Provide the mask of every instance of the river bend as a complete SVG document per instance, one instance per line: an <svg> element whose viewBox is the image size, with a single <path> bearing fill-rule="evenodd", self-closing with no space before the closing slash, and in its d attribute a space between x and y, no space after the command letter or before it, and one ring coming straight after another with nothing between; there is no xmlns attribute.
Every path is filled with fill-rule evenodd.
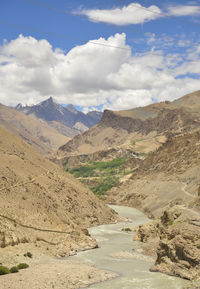
<svg viewBox="0 0 200 289"><path fill-rule="evenodd" d="M133 241L133 234L131 234L121 231L122 228L133 227L137 225L146 223L150 220L141 212L133 208L121 206L111 206L111 208L118 212L122 216L127 217L133 221L129 223L121 223L106 225L95 227L89 229L90 234L97 240L100 247L96 249L78 253L78 255L69 258L77 260L91 263L95 265L96 267L116 272L120 275L118 278L101 283L92 285L87 288L93 289L97 289L101 288L106 289L182 289L183 287L189 283L185 280L165 275L165 274L150 272L149 269L153 264L153 260L146 260L144 255L141 254L141 243L139 242ZM121 259L110 256L123 251L133 254L134 253L141 255L141 260L137 258L125 258Z"/></svg>

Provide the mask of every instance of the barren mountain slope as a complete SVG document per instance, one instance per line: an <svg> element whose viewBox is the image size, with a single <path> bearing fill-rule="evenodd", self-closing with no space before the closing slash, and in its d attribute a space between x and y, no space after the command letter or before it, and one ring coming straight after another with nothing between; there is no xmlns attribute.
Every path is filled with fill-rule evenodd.
<svg viewBox="0 0 200 289"><path fill-rule="evenodd" d="M63 135L69 138L72 138L81 132L73 128L71 128L59 122L55 121L50 121L48 122L47 123L47 124Z"/></svg>
<svg viewBox="0 0 200 289"><path fill-rule="evenodd" d="M172 137L161 147L158 150L141 162L139 167L133 174L130 180L127 182L109 192L108 198L113 201L115 200L119 203L125 203L135 207L137 207L156 216L160 214L166 206L172 206L175 204L186 205L191 202L191 205L196 197L197 197L198 187L200 183L200 131L198 131L193 133Z"/></svg>
<svg viewBox="0 0 200 289"><path fill-rule="evenodd" d="M0 233L0 247L6 247L10 245L14 245L26 243L34 244L38 248L47 249L54 254L64 255L78 250L95 247L97 243L87 235L87 230L85 230L88 226L111 222L116 219L116 215L90 192L89 190L71 176L36 152L33 148L25 143L20 139L4 129L0 127Z"/></svg>
<svg viewBox="0 0 200 289"><path fill-rule="evenodd" d="M59 146L67 142L70 139L64 135L60 133L55 129L51 127L45 122L37 119L31 116L27 116L23 113L16 110L0 104L0 125L1 125L16 135L17 135L24 139L28 143L34 147L40 152L44 154L48 154L54 150L58 149Z"/></svg>
<svg viewBox="0 0 200 289"><path fill-rule="evenodd" d="M69 155L74 155L89 154L98 151L117 147L130 148L135 152L142 153L140 152L147 153L156 149L171 135L179 134L185 132L194 130L200 126L200 110L197 109L200 105L200 91L195 92L195 93L185 96L174 102L166 102L153 104L148 106L125 111L114 112L106 110L101 120L98 124L81 135L77 136L59 149L60 156Z"/></svg>

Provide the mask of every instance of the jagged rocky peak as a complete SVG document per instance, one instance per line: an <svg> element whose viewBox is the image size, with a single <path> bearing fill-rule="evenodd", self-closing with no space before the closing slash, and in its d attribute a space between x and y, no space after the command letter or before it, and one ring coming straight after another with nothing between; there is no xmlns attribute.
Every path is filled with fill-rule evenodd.
<svg viewBox="0 0 200 289"><path fill-rule="evenodd" d="M56 105L54 104L59 105L56 101L51 95L49 98L39 103L37 106L43 106Z"/></svg>
<svg viewBox="0 0 200 289"><path fill-rule="evenodd" d="M66 106L66 109L71 112L75 114L79 113L78 112L72 104L70 104Z"/></svg>
<svg viewBox="0 0 200 289"><path fill-rule="evenodd" d="M43 110L43 114L45 110L46 113L54 114L58 116L57 114L59 114L64 115L65 111L65 110L61 104L59 104L52 96L47 99L34 106L33 107L33 108L36 107ZM53 116L52 119L53 121Z"/></svg>
<svg viewBox="0 0 200 289"><path fill-rule="evenodd" d="M99 111L95 111L97 110L93 111L89 111L87 114L87 116L88 116L93 119L97 120L98 123L101 119L103 115L103 112Z"/></svg>
<svg viewBox="0 0 200 289"><path fill-rule="evenodd" d="M61 123L66 126L72 128L77 122L82 124L88 128L93 126L99 121L101 116L98 114L87 115L80 111L76 110L76 108L71 104L69 104L66 108L64 107L60 104L51 96L49 98L43 101L36 105L28 106L24 107L20 105L15 108L28 115L33 115L38 118L46 121L49 122L55 121Z"/></svg>
<svg viewBox="0 0 200 289"><path fill-rule="evenodd" d="M15 108L15 109L19 110L25 107L24 106L22 103L20 103L16 105Z"/></svg>

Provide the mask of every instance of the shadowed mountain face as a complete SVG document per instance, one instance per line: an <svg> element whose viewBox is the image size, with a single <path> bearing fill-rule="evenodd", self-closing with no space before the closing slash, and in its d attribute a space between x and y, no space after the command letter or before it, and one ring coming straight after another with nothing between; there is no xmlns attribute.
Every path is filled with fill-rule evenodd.
<svg viewBox="0 0 200 289"><path fill-rule="evenodd" d="M80 123L85 126L83 127L89 128L93 126L101 119L102 113L96 111L85 114L75 109L71 104L64 108L63 106L55 102L53 98L51 96L50 98L36 105L30 106L26 106L24 107L20 104L16 106L16 109L23 112L28 115L33 115L38 118L44 120L48 122L56 122L61 123L70 128L75 128L76 131L76 123Z"/></svg>

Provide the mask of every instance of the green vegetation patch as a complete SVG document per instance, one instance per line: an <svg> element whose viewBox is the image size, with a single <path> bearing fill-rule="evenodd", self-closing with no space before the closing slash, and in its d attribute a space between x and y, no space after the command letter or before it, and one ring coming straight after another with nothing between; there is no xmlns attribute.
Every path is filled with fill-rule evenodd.
<svg viewBox="0 0 200 289"><path fill-rule="evenodd" d="M121 167L124 163L125 165L125 163L127 159L125 158L116 158L107 162L93 162L93 167L96 169L102 170L106 170L115 169Z"/></svg>
<svg viewBox="0 0 200 289"><path fill-rule="evenodd" d="M91 160L85 165L77 168L69 169L69 171L68 172L74 175L74 177L78 178L84 183L89 186L89 187L93 192L95 194L99 196L104 194L104 193L112 188L112 187L117 185L121 176L126 174L127 173L123 167L124 164L126 163L127 159L126 157L122 157L120 158L115 158L111 160L107 161L95 162ZM87 157L86 155L85 158Z"/></svg>
<svg viewBox="0 0 200 289"><path fill-rule="evenodd" d="M81 159L81 162L84 163L88 161L89 160L88 155L83 155Z"/></svg>
<svg viewBox="0 0 200 289"><path fill-rule="evenodd" d="M70 168L69 173L73 174L76 178L83 177L85 178L94 176L95 175L94 168L90 166L82 166L82 167L71 169Z"/></svg>
<svg viewBox="0 0 200 289"><path fill-rule="evenodd" d="M24 258L25 257L33 258L31 257L33 256L31 252L28 252L24 254Z"/></svg>
<svg viewBox="0 0 200 289"><path fill-rule="evenodd" d="M122 228L121 231L128 232L130 232L133 231L129 228Z"/></svg>
<svg viewBox="0 0 200 289"><path fill-rule="evenodd" d="M25 263L21 263L16 266L11 267L10 269L2 265L0 265L0 275L3 275L11 273L17 273L19 270L28 268L29 266L29 265Z"/></svg>
<svg viewBox="0 0 200 289"><path fill-rule="evenodd" d="M0 275L3 275L11 273L10 272L8 268L4 266L0 266Z"/></svg>
<svg viewBox="0 0 200 289"><path fill-rule="evenodd" d="M114 175L119 172L120 167L125 163L127 159L125 158L116 158L112 160L105 162L98 162L90 161L88 165L87 166L83 166L76 168L71 169L70 168L69 173L73 174L76 178L82 177L84 178L97 176L108 175ZM104 175L103 173L104 171Z"/></svg>
<svg viewBox="0 0 200 289"><path fill-rule="evenodd" d="M29 265L25 263L21 263L17 265L18 270L25 269L29 267Z"/></svg>
<svg viewBox="0 0 200 289"><path fill-rule="evenodd" d="M10 273L16 273L20 270L15 266L11 267L13 268L10 268L9 272L10 270Z"/></svg>
<svg viewBox="0 0 200 289"><path fill-rule="evenodd" d="M114 186L116 186L119 181L119 178L117 177L109 177L105 179L100 179L96 184L90 187L91 191L95 194L99 196L104 194L105 192L109 190Z"/></svg>

